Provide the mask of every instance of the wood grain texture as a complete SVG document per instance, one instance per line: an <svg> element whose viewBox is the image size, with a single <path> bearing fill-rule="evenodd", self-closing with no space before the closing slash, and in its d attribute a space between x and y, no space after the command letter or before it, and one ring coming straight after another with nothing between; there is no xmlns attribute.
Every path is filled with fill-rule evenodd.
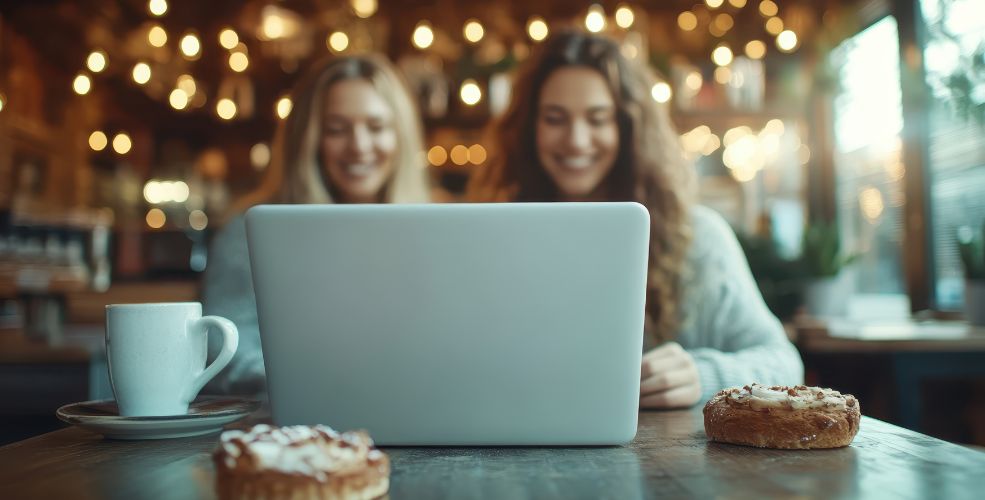
<svg viewBox="0 0 985 500"><path fill-rule="evenodd" d="M706 442L699 408L681 411L641 413L637 439L628 447L588 447L388 448L393 468L390 498L573 498L726 497L731 498L810 497L976 498L985 488L985 453L974 451L870 418L863 418L860 433L850 447L831 450L793 451L767 450ZM133 442L111 441L79 429L70 428L0 448L0 498L96 498L214 499L214 473L210 453L218 439L216 435L176 440Z"/></svg>

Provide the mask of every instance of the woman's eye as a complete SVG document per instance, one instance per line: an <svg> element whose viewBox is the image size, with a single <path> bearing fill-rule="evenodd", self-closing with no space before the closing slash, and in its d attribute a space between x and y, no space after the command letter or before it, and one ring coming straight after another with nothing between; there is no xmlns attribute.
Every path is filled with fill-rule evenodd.
<svg viewBox="0 0 985 500"><path fill-rule="evenodd" d="M550 125L563 125L565 122L564 117L547 115L542 118L544 122Z"/></svg>

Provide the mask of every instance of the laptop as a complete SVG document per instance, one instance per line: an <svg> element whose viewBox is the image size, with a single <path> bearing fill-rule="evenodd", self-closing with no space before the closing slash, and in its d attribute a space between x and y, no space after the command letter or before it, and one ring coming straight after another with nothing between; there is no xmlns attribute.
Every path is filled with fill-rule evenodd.
<svg viewBox="0 0 985 500"><path fill-rule="evenodd" d="M324 424L340 430L365 429L381 445L616 445L633 440L637 424L650 216L643 206L635 203L533 203L523 204L319 205L263 205L248 210L246 224L272 418L277 425Z"/></svg>

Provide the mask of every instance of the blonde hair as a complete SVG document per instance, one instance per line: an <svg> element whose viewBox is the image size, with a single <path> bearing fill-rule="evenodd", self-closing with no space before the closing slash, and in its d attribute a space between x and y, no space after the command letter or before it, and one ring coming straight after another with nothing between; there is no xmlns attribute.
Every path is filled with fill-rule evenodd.
<svg viewBox="0 0 985 500"><path fill-rule="evenodd" d="M522 66L516 78L510 108L491 129L494 155L470 180L466 197L471 201L558 201L560 194L539 160L536 145L536 124L541 88L556 69L571 66L582 66L596 70L606 82L615 102L620 144L615 166L608 175L610 201L637 201L647 207L651 217L647 310L653 335L659 340L668 340L675 337L680 320L678 308L687 250L691 242L690 214L693 192L691 167L684 162L679 143L666 107L655 102L650 96L650 90L656 79L644 65L631 63L622 56L616 43L607 38L572 31L555 34Z"/></svg>
<svg viewBox="0 0 985 500"><path fill-rule="evenodd" d="M322 133L325 96L332 85L347 79L363 79L373 85L392 110L397 142L393 177L388 180L383 199L389 203L413 203L430 201L427 174L423 164L423 134L419 115L405 84L391 64L382 56L370 54L366 55L328 58L318 62L300 79L291 94L293 106L289 116L280 124L273 140L271 162L259 188L238 201L232 212L237 213L259 203L283 203L308 204L333 203L332 191L318 157L318 146Z"/></svg>

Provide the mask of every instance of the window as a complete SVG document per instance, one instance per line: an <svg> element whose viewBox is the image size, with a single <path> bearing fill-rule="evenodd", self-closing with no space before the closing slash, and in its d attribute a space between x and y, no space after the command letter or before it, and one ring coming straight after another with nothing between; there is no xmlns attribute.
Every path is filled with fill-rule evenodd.
<svg viewBox="0 0 985 500"><path fill-rule="evenodd" d="M980 231L985 221L985 13L980 0L921 0L920 5L926 30L924 49L925 79L930 92L928 152L927 157L934 260L936 304L938 309L960 309L963 301L964 275L955 240L957 228L967 224Z"/></svg>
<svg viewBox="0 0 985 500"><path fill-rule="evenodd" d="M839 87L835 97L833 110L835 147L834 156L837 208L844 250L861 253L855 268L856 291L861 293L900 294L905 292L902 261L904 185L903 180L905 173L901 158L902 111L898 30L895 18L890 16L881 19L868 28L844 42L833 51L830 63L835 70Z"/></svg>

